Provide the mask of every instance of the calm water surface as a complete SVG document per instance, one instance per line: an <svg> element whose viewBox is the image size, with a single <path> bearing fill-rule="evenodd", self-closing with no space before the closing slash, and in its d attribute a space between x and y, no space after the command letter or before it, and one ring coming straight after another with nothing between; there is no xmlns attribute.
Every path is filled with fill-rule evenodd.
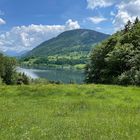
<svg viewBox="0 0 140 140"><path fill-rule="evenodd" d="M24 68L18 67L17 70L19 72L24 73L28 76L34 79L39 78L45 78L51 81L59 81L64 83L68 83L72 82L77 83L83 83L84 78L84 74L83 71L79 70L69 69L59 69L49 68L44 70L38 69L34 69Z"/></svg>

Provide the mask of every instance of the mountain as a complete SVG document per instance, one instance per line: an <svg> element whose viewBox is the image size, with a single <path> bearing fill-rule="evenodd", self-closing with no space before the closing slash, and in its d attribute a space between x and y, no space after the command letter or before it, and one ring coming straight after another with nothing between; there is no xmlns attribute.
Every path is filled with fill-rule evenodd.
<svg viewBox="0 0 140 140"><path fill-rule="evenodd" d="M50 40L44 42L38 46L28 53L27 52L27 56L40 56L53 55L73 52L80 51L90 51L91 47L92 44L97 43L107 38L108 36L108 35L94 31L90 30L82 29L76 29L78 30L73 30L64 32L57 36L57 37Z"/></svg>
<svg viewBox="0 0 140 140"><path fill-rule="evenodd" d="M19 57L24 54L28 52L26 51L19 52L11 51L7 51L6 50L5 55L13 57Z"/></svg>
<svg viewBox="0 0 140 140"><path fill-rule="evenodd" d="M34 59L35 57L35 60L31 60L33 64L47 63L51 64L51 63L59 65L64 64L68 64L72 63L72 65L77 64L85 63L85 62L90 51L95 45L96 44L109 37L109 35L101 33L96 31L84 29L75 29L77 30L73 30L67 31L62 33L56 37L44 42L26 54L24 56L24 60L26 60L30 61L30 59Z"/></svg>
<svg viewBox="0 0 140 140"><path fill-rule="evenodd" d="M128 22L123 30L119 31L113 35L109 37L109 38L98 45L97 46L91 54L90 62L87 64L86 69L86 82L89 83L111 84L130 85L136 85L140 86L140 22L138 18L137 17L134 23L131 23L129 20Z"/></svg>

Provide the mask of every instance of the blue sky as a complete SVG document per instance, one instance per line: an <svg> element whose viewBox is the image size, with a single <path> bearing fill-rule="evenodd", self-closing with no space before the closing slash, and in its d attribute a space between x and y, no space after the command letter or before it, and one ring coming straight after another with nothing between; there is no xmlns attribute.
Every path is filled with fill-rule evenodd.
<svg viewBox="0 0 140 140"><path fill-rule="evenodd" d="M42 42L56 36L63 31L80 28L93 29L104 33L111 34L120 29L123 28L124 24L130 19L132 22L136 16L140 16L140 1L138 0L79 0L0 0L0 50L5 52L8 51L14 51L19 52L33 49L35 47Z"/></svg>
<svg viewBox="0 0 140 140"><path fill-rule="evenodd" d="M114 29L110 26L113 24L108 24L111 22L105 23L107 22L103 22L99 24L94 24L86 19L89 17L97 16L101 16L110 18L110 11L107 7L104 11L104 9L97 10L99 9L92 10L88 8L87 7L87 1L85 0L0 0L0 10L3 11L4 15L0 16L8 23L3 26L0 26L0 30L5 31L3 30L8 30L13 27L16 26L28 25L32 24L55 25L62 25L69 19L76 20L81 26L81 28L88 28L96 30L98 30L97 26L98 27L103 27L102 32L108 33L112 33Z"/></svg>

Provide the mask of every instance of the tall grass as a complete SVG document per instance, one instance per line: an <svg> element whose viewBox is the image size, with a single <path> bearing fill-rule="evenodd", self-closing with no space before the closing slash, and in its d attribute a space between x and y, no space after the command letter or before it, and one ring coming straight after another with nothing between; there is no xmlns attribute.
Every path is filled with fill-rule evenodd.
<svg viewBox="0 0 140 140"><path fill-rule="evenodd" d="M140 136L140 87L122 87L118 86L96 85L32 85L30 86L0 86L0 140L139 140Z"/></svg>

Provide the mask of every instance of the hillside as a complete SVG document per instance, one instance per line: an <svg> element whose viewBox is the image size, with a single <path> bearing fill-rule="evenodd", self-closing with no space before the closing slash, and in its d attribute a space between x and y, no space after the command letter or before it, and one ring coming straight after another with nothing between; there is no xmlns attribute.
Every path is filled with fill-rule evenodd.
<svg viewBox="0 0 140 140"><path fill-rule="evenodd" d="M86 70L86 79L87 83L96 83L109 84L134 85L140 85L140 22L138 18L137 17L134 23L131 23L129 20L128 22L123 30L116 33L100 44L94 49L91 55L91 60L89 64L87 65Z"/></svg>
<svg viewBox="0 0 140 140"><path fill-rule="evenodd" d="M71 64L69 65L81 64L81 63L85 64L86 61L89 53L90 51L95 45L96 44L109 37L109 35L108 35L91 30L83 29L76 29L78 30L73 30L64 32L57 36L57 37L44 42L29 52L23 57L25 61L36 64L53 64L60 65Z"/></svg>
<svg viewBox="0 0 140 140"><path fill-rule="evenodd" d="M80 29L76 30L67 31L59 35L55 38L52 39L45 42L44 42L28 53L27 56L45 56L61 54L67 54L71 52L87 51L89 52L92 44L97 43L107 38L109 36L104 34L90 30Z"/></svg>

